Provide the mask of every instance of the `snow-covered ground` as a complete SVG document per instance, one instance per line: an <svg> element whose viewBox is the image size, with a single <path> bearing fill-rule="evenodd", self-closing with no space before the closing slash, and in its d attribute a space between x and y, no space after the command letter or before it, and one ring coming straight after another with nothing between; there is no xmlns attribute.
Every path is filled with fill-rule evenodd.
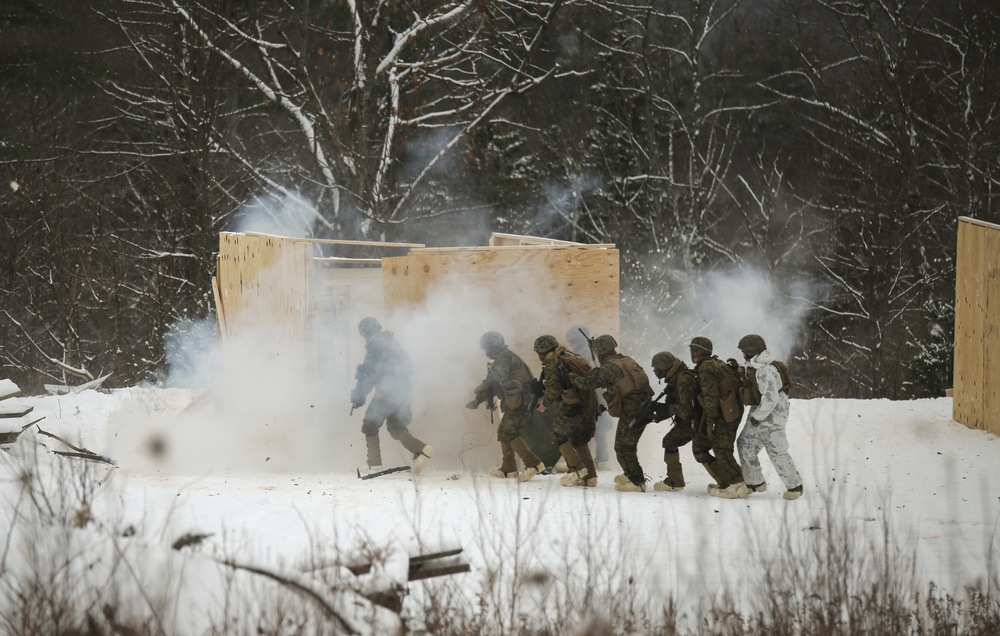
<svg viewBox="0 0 1000 636"><path fill-rule="evenodd" d="M655 603L671 597L704 604L726 590L739 596L759 578L762 562L818 535L834 534L860 551L883 542L888 528L904 557L916 555L916 581L959 594L965 585L986 586L996 575L997 522L1000 511L1000 438L953 422L949 398L903 402L817 399L793 400L789 428L790 450L804 478L805 496L793 502L782 499L783 487L764 455L762 460L769 490L742 500L720 500L707 495L708 476L692 459L689 447L681 450L688 486L682 493L619 493L613 489L614 470L602 471L598 488L560 488L557 476L540 476L527 483L487 478L483 469L498 458L491 445L474 448L480 460L439 453L421 476L403 472L364 481L333 458L349 452L348 464L360 462L361 434L346 448L299 421L270 431L249 430L238 440L212 434L211 410L189 423L185 410L198 394L180 389L137 388L16 400L36 408L24 421L45 417L0 455L0 527L5 528L4 570L32 567L57 544L43 524L24 523L26 506L18 477L37 455L39 475L52 475L71 497L80 488L82 465L101 485L85 493L94 521L59 537L84 555L102 555L101 537L114 537L117 560L129 561L133 579L148 591L161 583L183 597L189 610L161 617L173 633L199 633L206 624L196 609L222 606L226 570L216 565L217 559L230 559L308 581L334 560L349 561L377 547L389 550L383 565L357 582L372 587L406 582L407 556L460 546L472 571L450 577L472 601L498 571L543 572L548 582L584 581L588 589L614 596L626 588ZM646 429L639 456L652 480L664 477L660 439L669 427L665 422ZM57 456L48 451L69 449L39 429L116 460L116 466ZM358 604L347 615L375 633L395 619L387 612ZM209 460L238 443L241 462L223 467ZM169 547L184 534L209 534L201 543L179 551ZM199 454L203 463L169 464L169 453ZM387 465L394 465L394 443L382 432ZM411 582L409 588L415 604L430 582ZM169 430L189 445L163 444ZM20 421L3 420L7 431L19 426Z"/></svg>

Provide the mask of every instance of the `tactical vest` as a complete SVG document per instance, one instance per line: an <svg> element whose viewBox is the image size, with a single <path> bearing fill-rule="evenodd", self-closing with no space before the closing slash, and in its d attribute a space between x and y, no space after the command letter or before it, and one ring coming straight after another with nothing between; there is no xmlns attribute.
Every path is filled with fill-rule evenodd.
<svg viewBox="0 0 1000 636"><path fill-rule="evenodd" d="M583 357L566 351L558 359L557 363L566 365L571 373L582 376L587 376L591 369L589 365ZM561 401L566 405L573 405L581 403L580 390L571 384L568 388L563 388L561 396Z"/></svg>
<svg viewBox="0 0 1000 636"><path fill-rule="evenodd" d="M615 385L608 389L605 395L608 407L608 413L613 417L621 417L623 402L627 396L637 390L647 392L651 395L653 394L648 378L644 370L632 359L626 356L620 356L607 361L621 369L624 375Z"/></svg>
<svg viewBox="0 0 1000 636"><path fill-rule="evenodd" d="M741 382L735 361L730 364L714 356L705 360L700 364L713 365L718 369L720 378L719 395L719 406L722 417L726 423L730 424L741 421L744 412L744 408L740 394Z"/></svg>
<svg viewBox="0 0 1000 636"><path fill-rule="evenodd" d="M516 364L500 387L501 405L504 411L514 410L526 405L530 402L530 387L533 376L526 364L518 355Z"/></svg>
<svg viewBox="0 0 1000 636"><path fill-rule="evenodd" d="M751 366L741 367L740 380L740 394L741 400L745 405L752 406L759 406L762 398L757 381L757 369ZM793 386L793 382L787 367L784 362L775 360L770 363L778 370L781 378L782 384L779 391L787 395Z"/></svg>

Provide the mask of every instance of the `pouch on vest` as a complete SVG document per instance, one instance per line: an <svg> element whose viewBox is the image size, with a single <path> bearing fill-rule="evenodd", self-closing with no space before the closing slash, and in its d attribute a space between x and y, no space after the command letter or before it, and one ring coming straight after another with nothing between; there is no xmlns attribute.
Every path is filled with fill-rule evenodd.
<svg viewBox="0 0 1000 636"><path fill-rule="evenodd" d="M523 387L520 381L512 379L508 379L501 386L506 407L511 410L520 408L525 403L523 397Z"/></svg>

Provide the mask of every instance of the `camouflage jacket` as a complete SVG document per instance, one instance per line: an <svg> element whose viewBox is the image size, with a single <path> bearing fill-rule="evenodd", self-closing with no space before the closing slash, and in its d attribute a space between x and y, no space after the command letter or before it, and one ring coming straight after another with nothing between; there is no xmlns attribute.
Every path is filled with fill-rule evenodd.
<svg viewBox="0 0 1000 636"><path fill-rule="evenodd" d="M572 375L571 380L576 387L586 390L601 388L612 390L626 375L619 365L613 362L617 360L631 359L621 354L616 353L601 358L601 365L597 368L590 371L587 376ZM632 418L636 416L644 403L655 395L647 383L643 389L632 391L626 395L620 396L621 410L620 418ZM614 402L614 398L606 394L605 398L610 406Z"/></svg>
<svg viewBox="0 0 1000 636"><path fill-rule="evenodd" d="M722 376L717 364L725 364L715 356L711 356L702 360L695 366L694 371L697 376L697 382L695 394L695 398L703 410L701 420L714 423L725 421L720 410L720 397Z"/></svg>
<svg viewBox="0 0 1000 636"><path fill-rule="evenodd" d="M378 331L367 340L364 361L357 371L357 384L355 394L364 397L375 388L375 396L394 403L403 404L409 403L412 392L412 361L392 332Z"/></svg>
<svg viewBox="0 0 1000 636"><path fill-rule="evenodd" d="M499 400L501 408L505 411L509 410L504 394L503 388L509 381L514 380L522 384L522 404L527 404L530 398L530 381L533 376L525 361L506 346L488 366L487 376L473 391L478 402L485 402L492 396Z"/></svg>
<svg viewBox="0 0 1000 636"><path fill-rule="evenodd" d="M691 423L697 410L695 400L697 385L697 377L695 372L685 366L677 371L670 381L671 387L668 393L670 405L669 414L673 416L677 422Z"/></svg>
<svg viewBox="0 0 1000 636"><path fill-rule="evenodd" d="M543 364L542 379L544 387L540 402L548 407L569 397L574 400L579 399L580 412L597 417L598 401L594 389L582 389L573 384L570 378L574 373L574 369L580 371L591 368L584 358L562 347L558 347L555 354L550 356Z"/></svg>

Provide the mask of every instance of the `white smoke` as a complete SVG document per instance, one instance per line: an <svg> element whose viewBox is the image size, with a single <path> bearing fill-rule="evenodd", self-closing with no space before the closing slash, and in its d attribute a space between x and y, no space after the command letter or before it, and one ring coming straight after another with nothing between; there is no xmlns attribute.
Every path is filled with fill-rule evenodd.
<svg viewBox="0 0 1000 636"><path fill-rule="evenodd" d="M293 192L274 192L255 198L243 206L235 215L234 232L257 232L298 238L309 237L319 215L314 205L300 194Z"/></svg>

